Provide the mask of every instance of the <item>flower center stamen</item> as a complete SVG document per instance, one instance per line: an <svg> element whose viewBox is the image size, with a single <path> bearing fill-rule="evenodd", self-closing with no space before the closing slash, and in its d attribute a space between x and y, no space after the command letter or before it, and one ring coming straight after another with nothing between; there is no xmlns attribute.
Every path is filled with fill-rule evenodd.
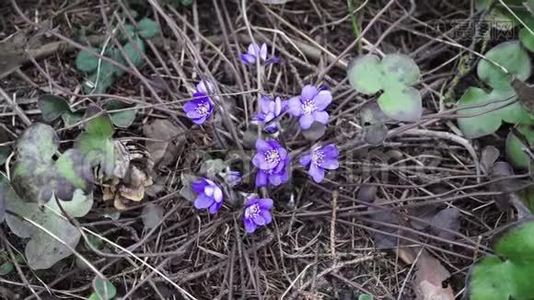
<svg viewBox="0 0 534 300"><path fill-rule="evenodd" d="M265 155L265 160L269 163L276 163L276 164L280 162L280 156L277 150L276 150L273 149L266 152L265 151L264 157Z"/></svg>
<svg viewBox="0 0 534 300"><path fill-rule="evenodd" d="M260 211L260 208L258 204L253 204L245 210L245 217L250 218L248 217L253 217L258 215Z"/></svg>
<svg viewBox="0 0 534 300"><path fill-rule="evenodd" d="M312 161L315 165L319 165L322 164L323 161L325 156L323 152L324 151L317 150L312 152Z"/></svg>
<svg viewBox="0 0 534 300"><path fill-rule="evenodd" d="M301 105L301 107L302 109L305 114L310 114L316 110L316 105L314 100L312 99L305 99Z"/></svg>
<svg viewBox="0 0 534 300"><path fill-rule="evenodd" d="M199 115L204 116L208 114L209 112L209 104L205 102L201 103L199 103L195 109L195 110Z"/></svg>

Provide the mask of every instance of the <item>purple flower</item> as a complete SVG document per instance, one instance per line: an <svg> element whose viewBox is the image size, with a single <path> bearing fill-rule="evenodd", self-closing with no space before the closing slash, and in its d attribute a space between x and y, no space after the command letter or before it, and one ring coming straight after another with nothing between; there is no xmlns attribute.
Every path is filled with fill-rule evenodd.
<svg viewBox="0 0 534 300"><path fill-rule="evenodd" d="M288 100L288 112L294 116L299 118L300 127L303 129L309 129L311 126L314 121L327 125L329 117L328 113L324 111L332 101L332 96L330 91L317 89L315 86L307 85L303 87L300 96L294 97Z"/></svg>
<svg viewBox="0 0 534 300"><path fill-rule="evenodd" d="M198 195L194 202L194 206L198 209L204 209L209 208L209 212L214 215L221 207L223 203L223 193L220 187L216 185L213 181L205 178L200 178L192 183L192 187L193 191Z"/></svg>
<svg viewBox="0 0 534 300"><path fill-rule="evenodd" d="M266 64L273 63L277 63L279 60L279 58L275 56L268 58L268 53L267 46L264 42L261 47L254 43L250 43L248 47L247 52L240 55L240 58L243 64L256 64L256 60L258 59Z"/></svg>
<svg viewBox="0 0 534 300"><path fill-rule="evenodd" d="M197 90L193 95L193 99L189 101L185 104L183 108L188 118L190 118L194 123L199 125L205 123L206 119L210 117L212 113L214 108L212 100L208 94L209 92L207 88L211 87L209 83L205 84L203 80L196 86Z"/></svg>
<svg viewBox="0 0 534 300"><path fill-rule="evenodd" d="M287 152L277 141L272 139L266 141L259 139L256 142L256 150L257 152L254 156L252 161L255 166L259 169L256 175L256 186L259 187L265 186L269 184L276 186L288 181L289 177L288 169L290 160Z"/></svg>
<svg viewBox="0 0 534 300"><path fill-rule="evenodd" d="M260 100L260 112L256 114L256 120L263 126L265 131L269 133L274 133L278 131L279 127L276 122L270 122L280 116L285 108L285 102L282 102L278 96L275 100L267 96L262 96Z"/></svg>
<svg viewBox="0 0 534 300"><path fill-rule="evenodd" d="M228 186L233 187L237 185L241 182L241 173L238 171L233 171L228 169L223 172L219 174L224 178L224 180Z"/></svg>
<svg viewBox="0 0 534 300"><path fill-rule="evenodd" d="M269 198L260 198L256 195L251 195L253 196L248 197L245 205L244 216L243 218L245 230L248 233L253 233L258 227L268 225L272 220L272 216L270 211L273 206L273 200Z"/></svg>
<svg viewBox="0 0 534 300"><path fill-rule="evenodd" d="M299 161L302 166L306 166L310 165L308 173L313 179L317 183L321 182L324 178L325 169L334 170L339 167L339 163L337 159L339 154L337 147L333 144L329 144L323 147L317 147L312 149L311 153L306 154L301 157Z"/></svg>

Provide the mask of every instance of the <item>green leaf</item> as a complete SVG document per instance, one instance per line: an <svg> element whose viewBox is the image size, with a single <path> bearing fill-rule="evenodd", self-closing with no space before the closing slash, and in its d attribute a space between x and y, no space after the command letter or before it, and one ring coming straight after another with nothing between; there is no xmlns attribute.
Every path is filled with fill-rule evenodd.
<svg viewBox="0 0 534 300"><path fill-rule="evenodd" d="M480 88L470 87L458 101L458 105L459 109L457 114L459 115L458 120L459 127L467 138L475 138L494 133L501 126L502 118L497 110L498 108L503 106L508 98L501 93L493 91L490 95Z"/></svg>
<svg viewBox="0 0 534 300"><path fill-rule="evenodd" d="M399 121L414 121L419 119L422 114L422 102L420 92L411 87L402 87L397 89L392 88L387 90L379 97L378 102L379 106L386 116Z"/></svg>
<svg viewBox="0 0 534 300"><path fill-rule="evenodd" d="M160 31L160 29L158 23L153 20L149 18L144 18L138 22L138 34L144 38L149 39L157 35Z"/></svg>
<svg viewBox="0 0 534 300"><path fill-rule="evenodd" d="M361 294L360 296L359 294L358 300L372 300L374 299L372 295L366 294Z"/></svg>
<svg viewBox="0 0 534 300"><path fill-rule="evenodd" d="M481 60L477 67L477 71L478 77L494 89L501 90L507 90L512 89L511 84L512 74L522 81L526 80L531 75L531 63L527 52L521 46L518 41L511 41L502 43L489 50L485 55L486 59ZM495 62L506 69L508 74L498 67L490 62Z"/></svg>
<svg viewBox="0 0 534 300"><path fill-rule="evenodd" d="M116 295L116 289L112 283L108 280L103 279L96 277L93 282L94 293L91 295L89 299L109 300L114 298ZM93 297L94 294L96 298L91 298Z"/></svg>
<svg viewBox="0 0 534 300"><path fill-rule="evenodd" d="M115 74L119 69L109 62L107 61L102 61L98 70L98 72L92 73L84 83L84 89L86 93L94 93L99 94L104 93L111 87L114 82L115 78Z"/></svg>
<svg viewBox="0 0 534 300"><path fill-rule="evenodd" d="M12 272L14 269L14 265L10 262L5 262L0 265L0 276L5 276Z"/></svg>
<svg viewBox="0 0 534 300"><path fill-rule="evenodd" d="M411 86L420 79L420 72L418 67L410 57L400 54L388 54L381 61L376 55L367 55L358 57L349 64L348 71L349 81L355 90L368 95L373 95L382 89L383 93L379 98L378 103L381 110L390 118L401 121L415 121L419 120L422 114L422 104L420 92Z"/></svg>
<svg viewBox="0 0 534 300"><path fill-rule="evenodd" d="M145 44L142 39L138 38L140 37L135 37L132 41L125 44L123 48L124 48L125 53L129 59L132 63L134 65L137 67L141 67L144 63L143 55L145 52ZM122 60L124 60L124 64L128 65L125 59Z"/></svg>
<svg viewBox="0 0 534 300"><path fill-rule="evenodd" d="M129 127L135 119L136 113L135 104L128 103L117 100L112 100L105 103L104 107L107 111L116 110L123 110L118 112L109 112L109 115L114 125L118 127L125 128ZM123 109L128 109L124 110Z"/></svg>
<svg viewBox="0 0 534 300"><path fill-rule="evenodd" d="M38 105L41 111L43 118L46 122L51 122L62 116L65 112L66 113L70 112L70 107L67 101L62 97L57 96L49 94L44 94L39 97L38 101Z"/></svg>
<svg viewBox="0 0 534 300"><path fill-rule="evenodd" d="M349 64L348 71L349 82L353 88L359 92L367 95L371 95L376 93L382 89L382 85L381 81L382 75L381 65L379 57L372 55L367 55L363 56L360 56L355 59Z"/></svg>
<svg viewBox="0 0 534 300"><path fill-rule="evenodd" d="M80 150L82 154L84 154L88 163L92 166L101 165L105 173L106 174L111 175L113 172L115 161L115 157L112 136L114 131L112 123L107 114L101 114L95 117L94 113L100 113L92 109L86 113L86 117L90 117L85 126L85 131L80 134L76 140L75 147Z"/></svg>
<svg viewBox="0 0 534 300"><path fill-rule="evenodd" d="M518 132L523 135L526 140L526 146L512 131L508 134L505 145L506 156L508 161L513 165L518 168L529 169L531 159L525 152L523 149L526 147L531 147L534 143L534 129L527 125L520 125L516 128Z"/></svg>
<svg viewBox="0 0 534 300"><path fill-rule="evenodd" d="M99 58L93 54L86 50L81 50L78 54L75 61L76 67L79 70L88 73L92 72L97 69L98 63ZM93 48L89 48L92 50L98 53L98 50Z"/></svg>
<svg viewBox="0 0 534 300"><path fill-rule="evenodd" d="M68 112L62 115L63 122L64 122L66 126L71 126L81 121L83 117L83 114L80 112Z"/></svg>
<svg viewBox="0 0 534 300"><path fill-rule="evenodd" d="M406 86L410 86L414 84L419 80L420 76L420 72L418 67L412 59L408 56L400 54L390 54L385 56L382 60L383 83L383 87L386 87L390 85L394 85L401 84Z"/></svg>
<svg viewBox="0 0 534 300"><path fill-rule="evenodd" d="M493 300L516 299L530 299L534 292L534 286L531 282L531 275L534 270L534 222L528 221L515 226L510 229L499 239L495 245L495 252L497 256L488 256L484 258L474 266L470 276L469 295L471 300Z"/></svg>

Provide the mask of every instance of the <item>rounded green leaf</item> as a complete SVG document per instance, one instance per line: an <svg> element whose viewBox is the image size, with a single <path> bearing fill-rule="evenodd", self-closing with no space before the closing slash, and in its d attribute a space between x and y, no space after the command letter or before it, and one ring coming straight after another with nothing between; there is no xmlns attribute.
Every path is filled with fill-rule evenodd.
<svg viewBox="0 0 534 300"><path fill-rule="evenodd" d="M97 69L98 65L98 62L99 58L93 54L86 50L81 50L78 54L75 61L76 67L78 70L89 73ZM96 52L98 52L98 50L93 48L89 48L92 50Z"/></svg>
<svg viewBox="0 0 534 300"><path fill-rule="evenodd" d="M518 168L523 168L527 170L530 165L530 158L523 149L532 145L534 145L534 130L530 126L526 125L521 125L516 128L526 139L526 142L530 145L526 145L512 132L509 133L506 140L505 147L507 160L513 165Z"/></svg>
<svg viewBox="0 0 534 300"><path fill-rule="evenodd" d="M94 279L93 283L94 293L88 298L91 300L108 300L113 299L116 295L116 289L112 283L108 280L102 279L98 277Z"/></svg>
<svg viewBox="0 0 534 300"><path fill-rule="evenodd" d="M145 44L143 40L138 37L135 37L132 41L125 44L123 48L124 48L125 53L129 59L132 63L134 66L138 67L142 66L144 62L143 55L145 52ZM127 65L125 58L123 63Z"/></svg>
<svg viewBox="0 0 534 300"><path fill-rule="evenodd" d="M138 32L141 37L149 39L157 35L160 31L160 29L158 23L153 20L149 18L144 18L138 22Z"/></svg>
<svg viewBox="0 0 534 300"><path fill-rule="evenodd" d="M490 300L513 299L530 299L534 292L534 285L532 285L532 274L534 271L534 222L528 221L512 227L496 242L495 251L498 256L487 256L474 266L470 278L469 295L471 300Z"/></svg>
<svg viewBox="0 0 534 300"><path fill-rule="evenodd" d="M387 116L396 120L410 122L419 120L422 114L422 100L419 91L411 87L407 87L400 89L393 89L387 90L379 97L378 102L380 108Z"/></svg>
<svg viewBox="0 0 534 300"><path fill-rule="evenodd" d="M347 69L349 81L352 87L359 92L367 95L371 95L376 93L382 89L382 81L381 83L382 73L380 59L375 55L363 55L365 56L360 56L351 61Z"/></svg>
<svg viewBox="0 0 534 300"><path fill-rule="evenodd" d="M50 122L55 120L60 117L65 113L70 112L70 107L67 101L62 97L57 96L49 94L45 94L40 96L38 100L38 105L41 111L43 118L46 122Z"/></svg>
<svg viewBox="0 0 534 300"><path fill-rule="evenodd" d="M112 100L107 102L104 107L107 111L118 110L123 110L116 112L109 112L110 118L114 125L118 127L125 128L129 127L135 119L136 113L135 104L126 103L121 101L116 100Z"/></svg>
<svg viewBox="0 0 534 300"><path fill-rule="evenodd" d="M510 83L512 79L511 75L515 76L522 81L526 80L531 74L531 63L527 52L521 46L518 41L511 41L502 43L489 50L485 55L486 59L481 60L477 67L477 73L479 78L495 89L500 90L512 89ZM508 74L494 64L491 62L494 62L503 67L507 70Z"/></svg>
<svg viewBox="0 0 534 300"><path fill-rule="evenodd" d="M513 227L509 230L499 239L495 245L495 249L496 253L507 258L508 259L516 262L525 261L534 262L534 222L526 222ZM534 264L530 266L534 272Z"/></svg>
<svg viewBox="0 0 534 300"><path fill-rule="evenodd" d="M534 35L531 34L526 28L522 28L519 33L519 37L521 42L523 46L531 52L534 52Z"/></svg>
<svg viewBox="0 0 534 300"><path fill-rule="evenodd" d="M458 107L460 108L457 113L459 117L457 121L460 128L467 138L475 138L494 133L501 126L502 118L494 110L502 105L494 103L495 99L494 98L500 99L500 96L488 94L483 90L479 88L470 87L458 101Z"/></svg>
<svg viewBox="0 0 534 300"><path fill-rule="evenodd" d="M399 83L405 85L413 85L419 80L420 76L420 72L419 68L415 62L409 56L401 54L389 54L384 57L381 62L383 78L383 84L384 88L390 85L395 85Z"/></svg>

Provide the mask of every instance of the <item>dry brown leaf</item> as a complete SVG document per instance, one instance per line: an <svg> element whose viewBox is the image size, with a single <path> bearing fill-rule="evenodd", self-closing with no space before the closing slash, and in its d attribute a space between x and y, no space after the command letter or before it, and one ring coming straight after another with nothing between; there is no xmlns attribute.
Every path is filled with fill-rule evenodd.
<svg viewBox="0 0 534 300"><path fill-rule="evenodd" d="M146 146L147 150L150 154L155 165L169 165L174 159L176 154L179 149L178 145L183 144L185 137L179 134L184 130L177 127L168 120L161 119L157 119L149 123L145 124L143 127L143 132L146 138L153 139L153 141L146 141Z"/></svg>
<svg viewBox="0 0 534 300"><path fill-rule="evenodd" d="M455 300L454 294L450 286L443 287L443 282L449 278L450 274L437 259L423 249L422 252L417 261L416 266L414 286L416 295L416 300Z"/></svg>

